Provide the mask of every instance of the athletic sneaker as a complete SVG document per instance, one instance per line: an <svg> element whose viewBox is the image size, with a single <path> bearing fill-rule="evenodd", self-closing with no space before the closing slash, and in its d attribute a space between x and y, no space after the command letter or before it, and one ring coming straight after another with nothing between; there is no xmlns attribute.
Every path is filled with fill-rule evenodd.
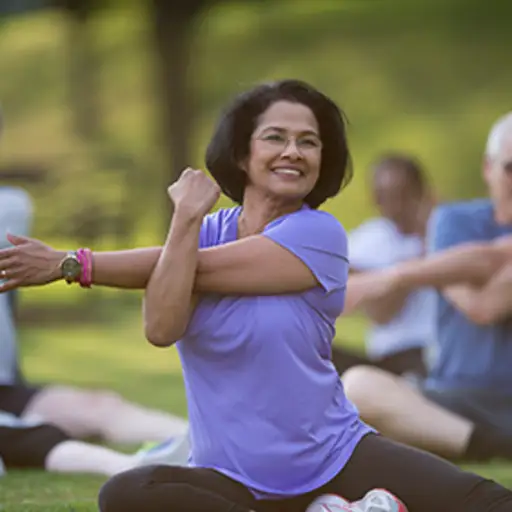
<svg viewBox="0 0 512 512"><path fill-rule="evenodd" d="M321 496L314 501L305 512L407 512L407 509L402 502L388 491L381 489L374 489L366 494L361 500L350 503L338 496L332 494Z"/></svg>
<svg viewBox="0 0 512 512"><path fill-rule="evenodd" d="M161 443L155 445L149 448L144 448L138 451L135 455L136 461L136 465L140 466L157 464L181 466L186 466L188 462L190 448L189 444L188 435L180 436L179 437L171 438Z"/></svg>
<svg viewBox="0 0 512 512"><path fill-rule="evenodd" d="M362 500L352 503L350 510L354 512L408 512L404 504L398 498L388 491L384 489L375 489L368 492Z"/></svg>
<svg viewBox="0 0 512 512"><path fill-rule="evenodd" d="M350 503L339 496L334 494L325 494L315 499L307 508L306 512L345 512L350 511Z"/></svg>

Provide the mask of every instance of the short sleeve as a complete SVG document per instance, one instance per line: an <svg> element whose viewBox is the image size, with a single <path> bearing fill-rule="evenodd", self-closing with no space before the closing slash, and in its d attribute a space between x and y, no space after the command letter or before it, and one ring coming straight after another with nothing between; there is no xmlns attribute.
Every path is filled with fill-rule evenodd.
<svg viewBox="0 0 512 512"><path fill-rule="evenodd" d="M201 227L199 235L199 249L210 247L215 244L213 242L213 233L215 225L214 218L213 220L212 215L208 215L204 217Z"/></svg>
<svg viewBox="0 0 512 512"><path fill-rule="evenodd" d="M437 207L430 217L427 229L427 245L429 253L439 252L449 248L475 239L473 231L473 223L471 216L457 210L449 205Z"/></svg>
<svg viewBox="0 0 512 512"><path fill-rule="evenodd" d="M330 214L315 210L301 210L269 225L262 234L288 250L296 256L309 268L323 288L329 293L346 287L348 276L347 237L345 231L339 222Z"/></svg>
<svg viewBox="0 0 512 512"><path fill-rule="evenodd" d="M220 209L205 216L202 223L199 236L199 249L211 247L224 243L235 240L237 231L237 220L240 207Z"/></svg>

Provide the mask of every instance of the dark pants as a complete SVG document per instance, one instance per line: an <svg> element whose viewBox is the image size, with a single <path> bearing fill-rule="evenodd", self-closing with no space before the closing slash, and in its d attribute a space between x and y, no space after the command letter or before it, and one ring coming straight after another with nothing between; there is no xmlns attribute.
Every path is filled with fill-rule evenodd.
<svg viewBox="0 0 512 512"><path fill-rule="evenodd" d="M401 499L411 512L512 512L512 492L493 482L467 472L433 455L399 444L371 433L362 440L345 468L332 480L322 487L305 495L278 501L257 501L244 486L212 470L204 469L163 466L142 467L119 474L108 481L100 491L99 504L101 512L249 512L304 512L308 505L319 495L330 493L337 494L350 501L355 501L374 488L385 488Z"/></svg>
<svg viewBox="0 0 512 512"><path fill-rule="evenodd" d="M54 447L70 438L62 431L53 425L45 424L34 426L4 426L0 425L0 458L2 458L7 468L44 468L47 456Z"/></svg>
<svg viewBox="0 0 512 512"><path fill-rule="evenodd" d="M416 374L419 377L426 377L427 371L424 359L423 349L419 348L413 348L399 352L378 360L373 360L344 348L339 346L333 346L332 351L332 360L339 374L342 375L345 371L354 366L363 365L368 365L380 368L396 375L402 375L406 373Z"/></svg>

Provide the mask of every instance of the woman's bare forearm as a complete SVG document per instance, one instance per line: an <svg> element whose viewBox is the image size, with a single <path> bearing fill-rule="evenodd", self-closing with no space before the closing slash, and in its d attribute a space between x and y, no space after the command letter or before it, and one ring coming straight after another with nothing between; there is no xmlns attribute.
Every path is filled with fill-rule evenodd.
<svg viewBox="0 0 512 512"><path fill-rule="evenodd" d="M179 210L175 210L168 238L158 259L147 284L144 302L144 313L145 333L148 340L153 344L159 346L168 346L182 337L188 324L194 301L193 292L197 267L199 234L201 226L201 218L191 218L187 215L181 215Z"/></svg>
<svg viewBox="0 0 512 512"><path fill-rule="evenodd" d="M151 247L128 250L107 252L95 252L93 256L94 260L93 271L93 284L100 286L104 286L117 288L136 289L145 289L152 273L157 263L162 251L162 247Z"/></svg>

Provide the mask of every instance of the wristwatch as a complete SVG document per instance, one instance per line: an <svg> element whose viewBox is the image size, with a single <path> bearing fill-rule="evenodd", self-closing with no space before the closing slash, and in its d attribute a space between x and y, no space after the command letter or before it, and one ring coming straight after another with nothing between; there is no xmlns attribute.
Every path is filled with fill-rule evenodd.
<svg viewBox="0 0 512 512"><path fill-rule="evenodd" d="M68 252L65 258L61 261L60 266L61 273L63 278L69 284L75 283L81 275L82 271L82 265L77 256L77 252Z"/></svg>

